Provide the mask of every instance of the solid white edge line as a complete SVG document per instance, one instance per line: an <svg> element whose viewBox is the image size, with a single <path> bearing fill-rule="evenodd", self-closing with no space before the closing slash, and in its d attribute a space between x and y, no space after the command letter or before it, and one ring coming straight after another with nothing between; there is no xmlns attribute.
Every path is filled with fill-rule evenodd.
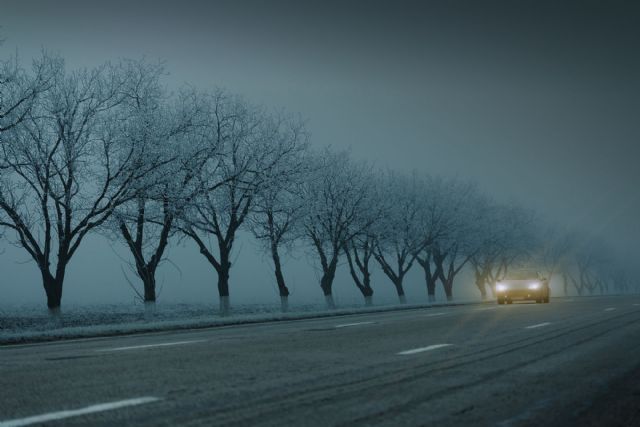
<svg viewBox="0 0 640 427"><path fill-rule="evenodd" d="M109 348L97 349L94 351L101 352L111 352L131 350L143 349L159 347L164 347L182 345L205 342L207 340L191 340L189 341L182 341L163 343L132 346L120 347Z"/></svg>
<svg viewBox="0 0 640 427"><path fill-rule="evenodd" d="M410 355L414 354L433 350L445 347L452 346L452 344L434 344L436 345L432 345L425 347L417 348L399 352L398 351L397 355Z"/></svg>
<svg viewBox="0 0 640 427"><path fill-rule="evenodd" d="M525 329L533 329L550 325L552 323L548 322L545 322L543 323L532 325L525 327Z"/></svg>
<svg viewBox="0 0 640 427"><path fill-rule="evenodd" d="M340 324L335 326L335 328L342 328L354 326L365 325L369 324L373 324L376 322L372 321L366 321L364 322L360 322L344 324Z"/></svg>
<svg viewBox="0 0 640 427"><path fill-rule="evenodd" d="M160 398L148 396L149 397L143 397L107 403L97 404L74 410L67 410L42 414L25 418L2 421L0 421L0 427L15 427L24 426L37 423L41 423L94 413L118 409L124 407L140 405L155 402L161 400Z"/></svg>

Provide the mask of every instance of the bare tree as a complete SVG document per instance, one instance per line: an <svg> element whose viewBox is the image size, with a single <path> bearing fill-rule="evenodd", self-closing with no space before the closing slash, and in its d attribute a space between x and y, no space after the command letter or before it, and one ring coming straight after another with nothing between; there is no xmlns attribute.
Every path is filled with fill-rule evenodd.
<svg viewBox="0 0 640 427"><path fill-rule="evenodd" d="M31 72L26 71L20 64L17 55L6 60L0 62L0 144L4 143L3 133L16 126L25 119L41 94L51 88L55 78L60 72L63 62L60 58L51 56L43 53L40 58L33 61Z"/></svg>
<svg viewBox="0 0 640 427"><path fill-rule="evenodd" d="M555 224L551 225L542 225L540 235L541 235L538 253L534 255L538 266L544 273L549 282L559 273L563 280L563 291L566 296L568 293L568 277L566 273L568 272L575 248L579 239L577 233L565 230L558 225Z"/></svg>
<svg viewBox="0 0 640 427"><path fill-rule="evenodd" d="M608 289L608 277L611 265L606 244L602 239L591 236L584 236L582 241L578 246L574 253L574 259L573 268L568 270L567 276L575 288L579 296L583 296L587 293L591 295L597 291L601 294L607 293Z"/></svg>
<svg viewBox="0 0 640 427"><path fill-rule="evenodd" d="M371 261L381 233L381 221L386 215L389 208L383 196L383 181L379 178L380 173L373 170L365 170L368 176L364 179L368 184L368 199L361 206L355 221L354 229L360 230L349 239L345 241L343 247L347 260L350 274L355 285L364 297L366 307L372 305L374 292L371 286Z"/></svg>
<svg viewBox="0 0 640 427"><path fill-rule="evenodd" d="M5 214L1 224L14 231L17 237L16 244L26 250L40 270L49 308L56 312L60 307L66 268L86 235L107 220L115 208L134 197L137 191L136 182L149 171L140 160L145 156L145 145L133 147L122 142L122 128L127 122L122 105L126 96L124 90L129 77L122 67L107 64L96 68L66 74L62 68L57 68L51 85L28 110L18 125L4 132L0 161L0 208Z"/></svg>
<svg viewBox="0 0 640 427"><path fill-rule="evenodd" d="M162 178L162 172L167 173L166 167L171 167L170 158L163 158L165 151L162 146L172 131L165 125L169 118L163 109L164 93L159 81L164 70L161 65L130 61L128 65L132 77L129 81L129 86L125 90L128 96L124 99L123 106L127 111L130 124L124 128L123 139L133 146L140 144L144 144L150 147L149 154L151 161L161 160L164 164L165 168L160 168L149 178L149 183L140 183L141 188L133 200L120 206L115 212L111 222L133 255L135 271L143 283L143 295L133 288L145 302L154 302L156 298L155 281L155 271L167 244L171 218L167 223L168 227L161 227L157 245L153 249L149 261L146 256L149 237L148 224L151 214L149 205L155 194L157 180ZM168 206L165 206L164 213L168 213Z"/></svg>
<svg viewBox="0 0 640 427"><path fill-rule="evenodd" d="M199 191L186 207L182 222L181 231L196 243L201 253L217 271L221 314L226 315L230 312L229 295L229 278L233 245L238 231L250 214L256 197L280 165L297 146L288 139L280 139L280 129L264 111L222 91L212 94L210 118L211 135L210 140L211 150L216 153L201 169L197 177ZM207 244L209 235L215 237L217 249L211 249Z"/></svg>
<svg viewBox="0 0 640 427"><path fill-rule="evenodd" d="M321 271L320 286L323 292L328 308L335 309L332 288L341 253L348 242L366 228L368 223L360 221L358 216L367 204L370 197L367 169L366 165L353 163L347 153L326 150L316 157L313 167L314 172L304 185L302 194L305 207L303 222L305 236L320 262Z"/></svg>
<svg viewBox="0 0 640 427"><path fill-rule="evenodd" d="M301 222L304 205L301 193L304 180L309 178L310 166L306 151L307 147L308 135L302 122L280 114L274 117L272 138L275 144L289 148L282 151L283 157L273 167L264 171L263 185L254 198L254 204L248 223L254 237L264 244L272 259L277 287L281 301L281 308L283 312L288 311L288 299L290 292L287 286L282 268L281 253L282 248L289 248L301 236Z"/></svg>
<svg viewBox="0 0 640 427"><path fill-rule="evenodd" d="M197 172L211 154L202 143L202 131L206 126L203 116L202 97L192 90L182 90L175 99L168 99L159 83L159 78L163 72L162 65L142 62L129 62L129 71L132 75L127 103L131 125L127 128L126 141L133 146L142 144L150 147L145 160L159 166L141 182L135 198L117 209L109 228L116 228L116 233L126 244L133 258L131 268L142 283L142 293L132 284L134 290L140 299L147 303L155 303L157 295L156 288L156 272L163 258L171 236L178 230L174 225L175 219L182 211L186 202L196 193L197 189L193 184Z"/></svg>
<svg viewBox="0 0 640 427"><path fill-rule="evenodd" d="M400 303L406 303L403 283L405 275L411 268L419 253L432 242L433 237L432 233L438 228L434 225L438 220L436 212L431 210L427 205L428 196L427 184L428 178L419 177L416 173L407 176L389 171L385 179L385 197L390 206L381 225L383 232L377 241L374 253L374 257L384 272L394 285L396 289Z"/></svg>
<svg viewBox="0 0 640 427"><path fill-rule="evenodd" d="M437 282L441 283L448 301L453 300L453 284L455 278L478 250L482 211L486 205L484 198L478 191L475 185L466 182L455 180L445 180L440 182L441 190L431 192L442 196L432 198L433 212L439 212L438 217L442 219L434 224L440 227L439 232L431 232L435 236L431 242L416 259L424 270L429 302L435 301L435 294Z"/></svg>
<svg viewBox="0 0 640 427"><path fill-rule="evenodd" d="M374 292L371 286L371 277L370 262L373 256L378 237L374 231L369 229L352 238L344 244L344 251L347 258L350 274L356 286L363 296L366 306L373 306L373 296Z"/></svg>

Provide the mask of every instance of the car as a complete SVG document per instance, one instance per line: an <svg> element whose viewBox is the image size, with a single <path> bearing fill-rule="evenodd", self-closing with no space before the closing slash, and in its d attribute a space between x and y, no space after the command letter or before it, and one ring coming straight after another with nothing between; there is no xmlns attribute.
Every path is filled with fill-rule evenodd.
<svg viewBox="0 0 640 427"><path fill-rule="evenodd" d="M537 303L549 303L550 299L550 294L549 281L536 272L521 271L512 273L496 283L495 292L498 304L510 304L515 300L531 300Z"/></svg>

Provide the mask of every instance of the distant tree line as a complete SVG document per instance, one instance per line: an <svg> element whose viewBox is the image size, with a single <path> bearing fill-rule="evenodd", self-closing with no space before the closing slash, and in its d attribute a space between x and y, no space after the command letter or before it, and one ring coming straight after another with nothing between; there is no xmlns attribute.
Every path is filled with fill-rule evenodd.
<svg viewBox="0 0 640 427"><path fill-rule="evenodd" d="M224 90L201 91L187 86L171 93L163 84L163 64L126 60L69 72L60 57L43 54L27 70L13 57L0 62L0 236L25 250L40 271L48 306L54 312L61 306L66 269L88 233L100 232L122 242L130 252L130 263L139 283L133 287L146 304L157 301L156 274L172 238L190 238L216 274L221 314L229 313L233 246L240 230L250 231L273 261L274 277L284 311L288 309L289 290L281 257L292 247L306 246L321 272L319 286L329 308L334 308L333 283L339 265L346 265L353 282L369 306L375 293L371 281L372 266L377 264L396 291L400 303L405 303L404 277L417 264L424 272L427 301L434 301L438 285L449 300L453 298L455 278L466 268L473 272L480 295L485 299L514 265L533 264L550 279L561 279L566 294L572 286L580 294L639 291L616 260L607 257L606 245L582 234L546 224L529 210L515 204L499 203L479 190L473 183L415 172L385 171L351 157L348 152L311 148L304 122L298 117L257 106Z"/></svg>

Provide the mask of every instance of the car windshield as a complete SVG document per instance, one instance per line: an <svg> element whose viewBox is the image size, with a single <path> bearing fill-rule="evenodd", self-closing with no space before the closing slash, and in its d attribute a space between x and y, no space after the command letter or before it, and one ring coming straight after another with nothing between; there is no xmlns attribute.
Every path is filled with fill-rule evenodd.
<svg viewBox="0 0 640 427"><path fill-rule="evenodd" d="M505 277L506 280L519 280L534 279L538 279L539 275L537 271L535 270L516 270L518 271L513 271L508 273Z"/></svg>

